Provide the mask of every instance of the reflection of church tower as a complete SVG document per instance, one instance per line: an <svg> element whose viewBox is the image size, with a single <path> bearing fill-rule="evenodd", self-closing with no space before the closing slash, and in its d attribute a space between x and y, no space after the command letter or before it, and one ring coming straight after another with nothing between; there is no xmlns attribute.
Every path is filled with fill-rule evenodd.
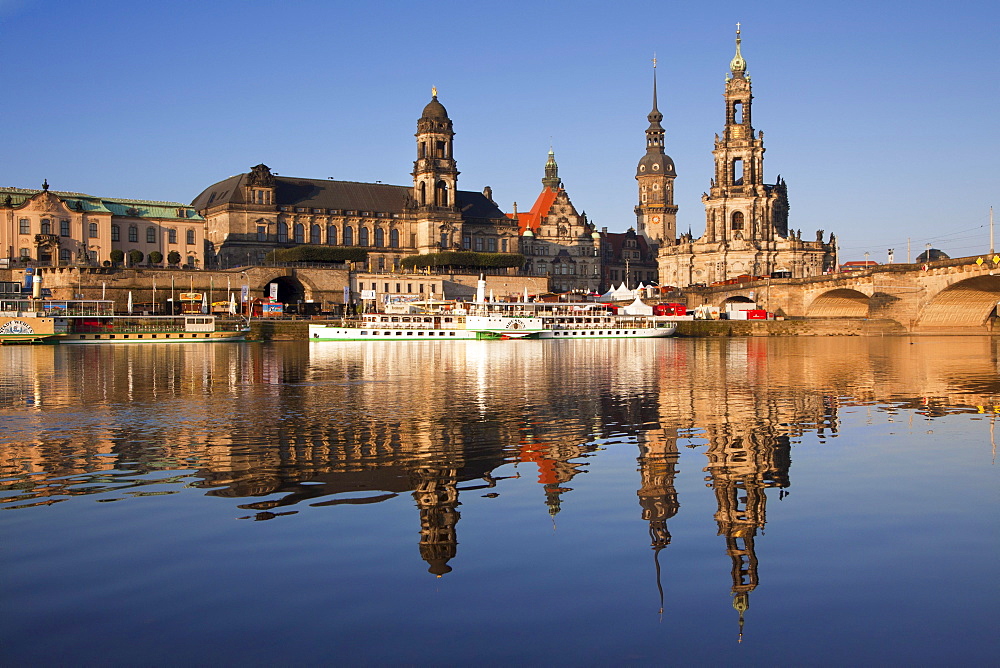
<svg viewBox="0 0 1000 668"><path fill-rule="evenodd" d="M653 243L671 245L676 242L676 216L678 208L674 203L674 182L676 175L672 159L664 152L664 130L660 122L664 117L657 107L656 71L654 58L653 99L652 109L647 117L650 124L646 131L646 154L640 159L635 177L639 186L639 203L635 208L637 219L637 233Z"/></svg>
<svg viewBox="0 0 1000 668"><path fill-rule="evenodd" d="M458 171L453 153L453 126L445 108L437 99L437 92L434 88L432 100L425 106L417 125L417 158L414 162L413 178L414 186L413 197L416 203L417 227L417 248L421 253L434 252L443 248L457 247L461 240L461 217L456 204Z"/></svg>
<svg viewBox="0 0 1000 668"><path fill-rule="evenodd" d="M420 555L429 565L428 571L439 577L453 570L446 563L457 555L457 540L456 525L460 518L457 485L458 470L454 468L424 466L412 472L416 482L413 495L420 514Z"/></svg>
<svg viewBox="0 0 1000 668"><path fill-rule="evenodd" d="M675 438L666 438L661 435L657 439L640 442L640 454L638 460L642 484L638 492L639 502L642 509L642 519L649 522L649 534L654 555L657 578L657 585L660 596L661 613L663 609L663 593L660 574L659 552L670 543L671 539L666 522L678 512L679 504L674 484L679 456ZM644 432L647 437L652 436L655 432Z"/></svg>
<svg viewBox="0 0 1000 668"><path fill-rule="evenodd" d="M749 595L758 585L758 564L754 543L757 530L764 527L766 520L766 489L770 487L787 488L790 446L788 437L770 434L748 433L740 436L720 436L712 439L708 452L709 464L706 469L717 500L716 520L718 525L718 534L726 537L727 553L732 560L732 584L733 606L739 613L739 639L742 640L744 613L749 607Z"/></svg>

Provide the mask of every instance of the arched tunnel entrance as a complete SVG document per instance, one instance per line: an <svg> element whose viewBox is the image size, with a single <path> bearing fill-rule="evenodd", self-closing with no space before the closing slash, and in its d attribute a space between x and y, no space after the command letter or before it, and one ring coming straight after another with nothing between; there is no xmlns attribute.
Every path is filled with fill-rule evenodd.
<svg viewBox="0 0 1000 668"><path fill-rule="evenodd" d="M917 323L921 327L981 327L995 321L997 317L997 307L1000 300L1000 276L987 275L974 277L960 281L941 291L925 306Z"/></svg>
<svg viewBox="0 0 1000 668"><path fill-rule="evenodd" d="M735 295L725 299L720 305L721 309L725 309L728 304L745 303L755 303L751 298L741 295Z"/></svg>
<svg viewBox="0 0 1000 668"><path fill-rule="evenodd" d="M818 296L809 306L807 310L807 317L867 317L869 310L869 297L863 293L852 289L842 288L829 291Z"/></svg>
<svg viewBox="0 0 1000 668"><path fill-rule="evenodd" d="M294 313L298 312L300 305L304 303L306 298L306 293L305 288L299 280L290 276L281 276L270 280L262 288L264 298L270 297L270 284L277 284L277 300L285 305L285 312L290 312Z"/></svg>

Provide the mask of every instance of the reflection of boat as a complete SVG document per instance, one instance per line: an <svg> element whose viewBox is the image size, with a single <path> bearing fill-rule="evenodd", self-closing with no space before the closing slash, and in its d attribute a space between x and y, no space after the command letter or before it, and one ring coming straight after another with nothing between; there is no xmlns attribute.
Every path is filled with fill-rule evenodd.
<svg viewBox="0 0 1000 668"><path fill-rule="evenodd" d="M147 342L151 343L196 342L218 342L243 340L249 330L242 321L218 321L213 315L195 314L156 316L115 315L111 300L66 300L17 298L0 300L0 343L23 342L53 342L73 344Z"/></svg>
<svg viewBox="0 0 1000 668"><path fill-rule="evenodd" d="M311 341L386 340L436 340L534 338L538 339L655 338L672 336L677 324L663 317L640 315L617 315L612 308L603 305L544 303L489 303L445 312L403 315L389 314L367 314L355 321L343 321L338 325L310 324L309 335Z"/></svg>

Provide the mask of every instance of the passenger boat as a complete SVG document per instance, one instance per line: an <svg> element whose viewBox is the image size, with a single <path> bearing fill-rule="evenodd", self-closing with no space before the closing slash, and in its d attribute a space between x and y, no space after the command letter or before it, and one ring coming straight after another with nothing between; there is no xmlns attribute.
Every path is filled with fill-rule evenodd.
<svg viewBox="0 0 1000 668"><path fill-rule="evenodd" d="M0 343L54 343L77 344L116 343L182 343L239 341L245 339L249 329L242 321L220 321L214 315L192 314L156 316L115 315L111 300L69 300L12 298L0 300Z"/></svg>
<svg viewBox="0 0 1000 668"><path fill-rule="evenodd" d="M662 316L620 316L603 304L527 303L499 303L477 304L468 309L460 308L441 312L403 315L379 313L367 314L356 320L345 320L338 324L309 324L309 337L311 341L397 340L565 339L630 338L659 338L674 335L676 323Z"/></svg>

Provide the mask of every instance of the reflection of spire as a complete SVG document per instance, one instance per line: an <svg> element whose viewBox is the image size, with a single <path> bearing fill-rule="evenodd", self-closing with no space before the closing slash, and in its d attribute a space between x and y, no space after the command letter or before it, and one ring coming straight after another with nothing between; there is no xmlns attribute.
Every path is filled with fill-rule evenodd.
<svg viewBox="0 0 1000 668"><path fill-rule="evenodd" d="M668 438L656 432L648 431L643 434L646 440L640 443L640 454L638 461L641 480L641 486L637 493L642 511L642 518L649 523L649 533L651 548L653 549L657 588L660 601L660 615L664 608L664 599L659 558L659 552L671 542L671 536L667 527L667 520L675 515L680 509L673 481L677 473L678 452L675 438Z"/></svg>
<svg viewBox="0 0 1000 668"><path fill-rule="evenodd" d="M413 471L416 483L413 495L420 514L420 555L429 565L428 571L439 578L453 569L446 563L456 556L458 543L456 529L460 516L458 510L457 469L441 467L421 467Z"/></svg>
<svg viewBox="0 0 1000 668"><path fill-rule="evenodd" d="M706 469L717 500L716 518L718 526L718 534L726 537L726 552L732 560L732 584L733 606L739 613L739 642L743 636L744 614L749 607L749 595L758 585L758 563L754 546L755 533L766 524L766 489L772 487L787 488L790 462L790 441L788 436L776 436L771 432L750 432L739 435L719 434L711 439L708 453L709 463Z"/></svg>

